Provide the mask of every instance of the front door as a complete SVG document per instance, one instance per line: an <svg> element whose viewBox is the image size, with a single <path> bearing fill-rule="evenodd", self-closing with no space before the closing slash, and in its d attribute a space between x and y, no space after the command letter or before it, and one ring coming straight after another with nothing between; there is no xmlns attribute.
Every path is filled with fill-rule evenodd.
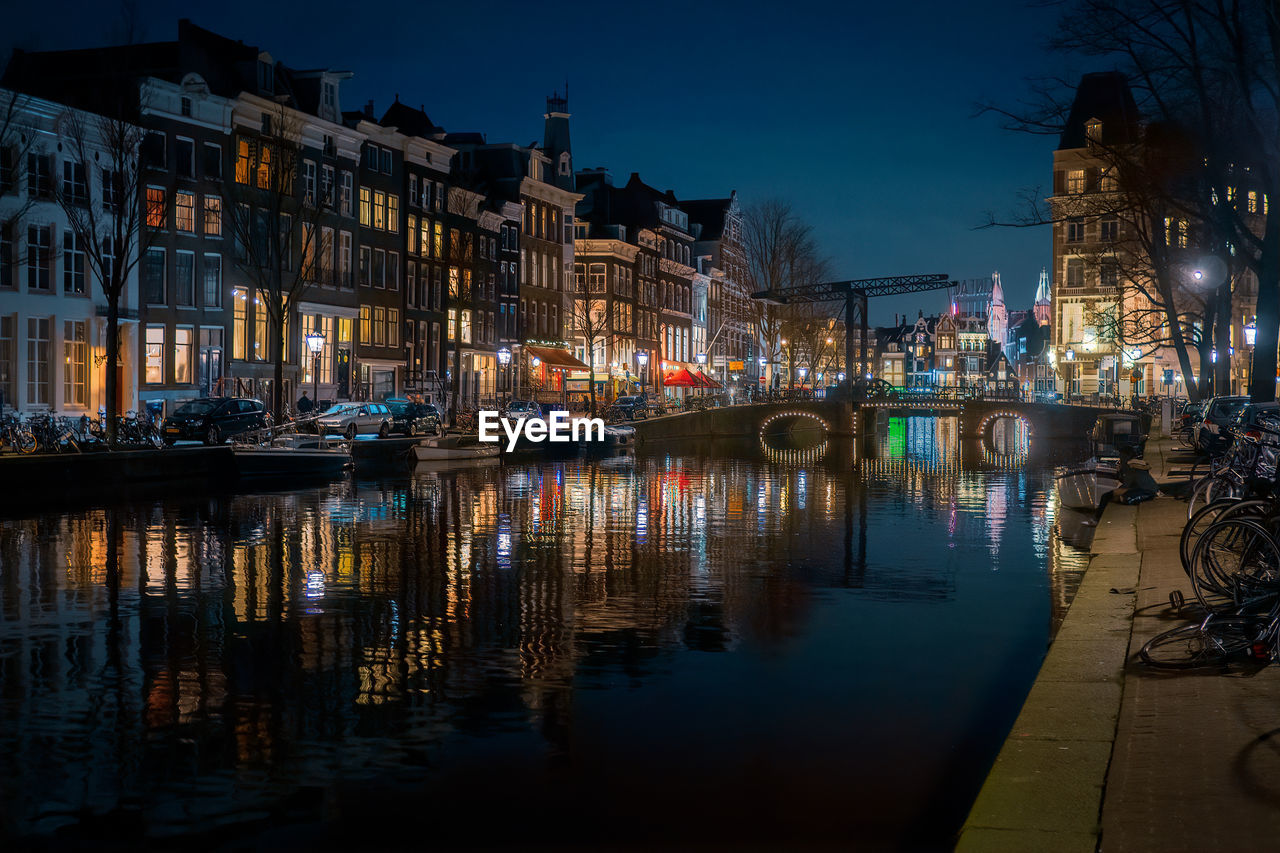
<svg viewBox="0 0 1280 853"><path fill-rule="evenodd" d="M201 349L199 361L199 387L203 396L214 396L215 391L222 376L222 352L221 348L206 347Z"/></svg>
<svg viewBox="0 0 1280 853"><path fill-rule="evenodd" d="M336 399L350 399L350 372L351 350L345 347L338 347L336 354Z"/></svg>

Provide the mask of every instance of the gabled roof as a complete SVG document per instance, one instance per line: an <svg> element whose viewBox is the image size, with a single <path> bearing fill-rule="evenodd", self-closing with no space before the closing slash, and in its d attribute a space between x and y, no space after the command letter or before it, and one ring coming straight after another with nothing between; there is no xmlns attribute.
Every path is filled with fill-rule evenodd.
<svg viewBox="0 0 1280 853"><path fill-rule="evenodd" d="M402 134L424 138L432 138L434 134L441 133L442 129L436 126L422 108L414 108L400 102L397 98L384 113L379 123L385 127L396 127Z"/></svg>
<svg viewBox="0 0 1280 853"><path fill-rule="evenodd" d="M728 198L685 201L680 203L680 207L688 216L691 223L701 224L702 228L699 239L703 241L710 241L719 240L723 233L726 212L730 205L732 200Z"/></svg>

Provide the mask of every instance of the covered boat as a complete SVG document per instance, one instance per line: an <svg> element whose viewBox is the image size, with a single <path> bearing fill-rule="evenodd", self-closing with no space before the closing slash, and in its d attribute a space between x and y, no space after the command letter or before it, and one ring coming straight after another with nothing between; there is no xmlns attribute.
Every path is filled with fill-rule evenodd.
<svg viewBox="0 0 1280 853"><path fill-rule="evenodd" d="M415 459L420 462L431 462L455 460L472 460L497 457L502 453L500 443L482 443L474 436L447 435L442 437L430 438L424 440L412 448Z"/></svg>

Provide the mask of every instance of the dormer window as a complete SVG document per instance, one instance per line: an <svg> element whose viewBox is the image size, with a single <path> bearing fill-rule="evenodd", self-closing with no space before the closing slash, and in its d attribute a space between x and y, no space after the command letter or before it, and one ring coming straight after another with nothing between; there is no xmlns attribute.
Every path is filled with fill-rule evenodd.
<svg viewBox="0 0 1280 853"><path fill-rule="evenodd" d="M192 117L192 100L188 97L182 97L180 101L180 111L182 116L187 117Z"/></svg>
<svg viewBox="0 0 1280 853"><path fill-rule="evenodd" d="M559 160L559 175L570 175L570 155L566 152L560 155Z"/></svg>
<svg viewBox="0 0 1280 853"><path fill-rule="evenodd" d="M1102 122L1095 118L1087 121L1085 125L1086 133L1086 138L1091 142L1100 142L1102 133Z"/></svg>
<svg viewBox="0 0 1280 853"><path fill-rule="evenodd" d="M258 65L258 88L260 93L269 95L274 94L274 64L269 54L260 54Z"/></svg>
<svg viewBox="0 0 1280 853"><path fill-rule="evenodd" d="M331 110L335 108L336 104L336 85L326 80L323 84L323 105Z"/></svg>

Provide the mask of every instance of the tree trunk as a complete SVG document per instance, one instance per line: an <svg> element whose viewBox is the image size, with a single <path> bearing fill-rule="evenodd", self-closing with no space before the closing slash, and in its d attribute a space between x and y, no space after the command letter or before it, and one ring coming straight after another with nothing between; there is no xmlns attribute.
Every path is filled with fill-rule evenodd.
<svg viewBox="0 0 1280 853"><path fill-rule="evenodd" d="M1231 385L1231 338L1232 304L1232 285L1231 276L1219 288L1216 297L1217 304L1214 331L1214 350L1216 354L1216 361L1213 365L1214 385L1216 394L1231 394L1235 392Z"/></svg>
<svg viewBox="0 0 1280 853"><path fill-rule="evenodd" d="M272 410L275 423L279 424L283 422L283 405L284 401L283 390L284 356L283 345L287 318L282 313L276 321L275 335L272 344L273 349L272 356L274 367L273 373Z"/></svg>
<svg viewBox="0 0 1280 853"><path fill-rule="evenodd" d="M117 402L118 393L119 345L119 289L107 297L106 371L105 384L105 426L108 447L112 449L116 448L118 407Z"/></svg>
<svg viewBox="0 0 1280 853"><path fill-rule="evenodd" d="M589 375L590 409L591 416L595 418L597 411L596 386L596 382L594 370L594 341L591 341L588 356Z"/></svg>
<svg viewBox="0 0 1280 853"><path fill-rule="evenodd" d="M453 364L450 384L451 400L450 409L451 413L450 420L452 425L456 426L459 407L461 373L460 369L461 359L461 350L458 339L455 338L453 352Z"/></svg>
<svg viewBox="0 0 1280 853"><path fill-rule="evenodd" d="M1280 335L1280 216L1271 215L1266 218L1264 248L1257 268L1256 331L1249 394L1253 402L1268 402L1276 400L1276 375L1278 339Z"/></svg>

